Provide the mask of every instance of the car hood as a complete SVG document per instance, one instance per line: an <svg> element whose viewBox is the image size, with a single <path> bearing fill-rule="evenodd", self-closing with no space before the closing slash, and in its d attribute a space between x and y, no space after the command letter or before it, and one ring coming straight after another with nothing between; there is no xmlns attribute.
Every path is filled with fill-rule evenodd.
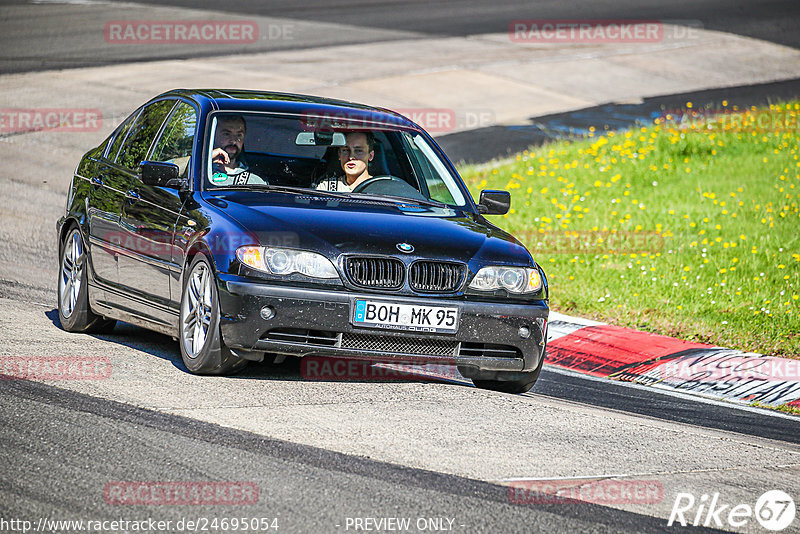
<svg viewBox="0 0 800 534"><path fill-rule="evenodd" d="M264 245L291 247L325 252L333 258L342 254L366 254L436 258L467 262L479 258L488 262L499 260L506 264L531 265L531 255L514 237L472 213L446 207L436 207L417 204L411 199L408 203L390 202L362 197L331 197L274 192L229 191L215 193L212 200L215 205L251 233ZM413 251L406 254L399 250L398 243L413 246Z"/></svg>

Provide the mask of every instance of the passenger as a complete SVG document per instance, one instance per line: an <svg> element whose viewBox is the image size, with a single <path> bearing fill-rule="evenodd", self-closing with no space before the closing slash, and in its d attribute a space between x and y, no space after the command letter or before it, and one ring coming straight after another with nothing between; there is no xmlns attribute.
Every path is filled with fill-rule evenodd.
<svg viewBox="0 0 800 534"><path fill-rule="evenodd" d="M370 132L351 132L346 134L346 146L340 147L338 151L339 163L344 174L324 178L315 188L319 190L350 192L371 177L368 167L374 156L375 136Z"/></svg>
<svg viewBox="0 0 800 534"><path fill-rule="evenodd" d="M214 148L211 155L212 161L212 170L211 183L218 186L253 184L266 185L267 181L251 171L243 153L244 148L243 144L246 132L246 121L241 115L223 115L217 121L214 143Z"/></svg>

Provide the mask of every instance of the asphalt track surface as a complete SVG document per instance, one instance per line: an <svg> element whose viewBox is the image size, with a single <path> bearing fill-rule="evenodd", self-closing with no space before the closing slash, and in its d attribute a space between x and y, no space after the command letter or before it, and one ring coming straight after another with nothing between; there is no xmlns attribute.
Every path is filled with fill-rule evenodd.
<svg viewBox="0 0 800 534"><path fill-rule="evenodd" d="M480 0L378 0L285 2L280 0L241 0L226 2L215 0L142 0L136 4L223 12L231 17L249 16L335 24L371 30L366 38L360 30L333 28L303 40L269 40L243 49L227 48L225 53L261 51L398 39L411 33L423 38L434 36L462 36L489 33L506 33L513 20L645 20L699 22L703 28L747 36L800 49L800 4L794 0L683 0L667 2L660 0L536 0L502 0L487 2ZM136 56L123 56L120 47L106 46L96 33L114 14L101 8L123 8L126 3L117 1L47 0L35 1L1 0L0 8L36 4L47 5L72 4L79 12L65 10L53 16L32 14L34 18L18 18L7 13L0 22L5 29L0 36L0 57L3 72L18 72L110 64L119 61L143 61L168 58L184 58L220 55L219 47L179 46L136 49Z"/></svg>
<svg viewBox="0 0 800 534"><path fill-rule="evenodd" d="M484 0L362 0L339 2L316 0L288 5L280 0L240 0L226 5L226 9L233 13L291 18L324 22L340 22L361 27L411 31L432 35L460 36L508 31L510 22L517 19L558 20L667 20L700 21L704 28L738 34L781 44L800 49L800 33L797 28L800 17L800 4L793 0L683 0L666 2L662 0L516 0L504 0L488 2ZM219 2L212 0L144 0L148 4L211 9L218 9Z"/></svg>
<svg viewBox="0 0 800 534"><path fill-rule="evenodd" d="M127 520L154 518L162 522L202 516L278 518L279 532L344 532L347 517L456 518L452 530L464 532L668 532L663 520L586 503L510 504L508 488L475 480L387 464L269 438L95 398L33 382L8 381L0 391L0 427L3 433L0 461L5 467L0 475L0 493L3 516L31 519L35 524L38 518L113 520L123 517ZM260 500L257 506L215 506L213 514L197 506L127 506L123 510L101 498L108 480L203 480L222 475L227 480L252 480L259 485Z"/></svg>
<svg viewBox="0 0 800 534"><path fill-rule="evenodd" d="M214 507L215 516L278 517L282 532L342 532L346 517L457 517L456 532L655 532L666 530L666 520L588 503L519 505L509 503L508 488L478 480L407 467L277 439L98 398L34 382L12 380L0 382L0 512L3 517L34 518L41 517L112 519L157 517L160 521L207 515L201 507L114 507L102 501L102 489L109 480L251 480L259 483L261 498L256 509ZM800 3L795 1L603 2L584 0L577 2L328 2L318 1L284 5L276 1L227 2L224 6L231 13L331 22L429 35L464 35L506 31L512 19L664 19L697 20L707 27L800 48ZM552 399L655 419L793 444L800 443L797 419L659 392L653 389L590 379L545 368L535 389L527 397ZM529 146L532 138L548 139L566 135L564 128L579 132L586 124L606 120L612 127L633 123L662 107L687 101L718 102L724 95L706 92L649 99L641 104L617 105L535 119L514 129L467 132L439 139L456 161L463 152L484 160ZM7 72L111 63L115 59L98 55L66 61L43 40L36 63L10 61ZM796 81L743 87L725 94L744 106L800 94ZM36 287L6 286L0 282L0 295L20 300L56 300L49 280ZM220 10L220 2L143 1L147 4ZM291 362L283 372L299 380L299 372ZM349 36L331 35L331 43L348 43ZM181 58L203 54L176 50Z"/></svg>

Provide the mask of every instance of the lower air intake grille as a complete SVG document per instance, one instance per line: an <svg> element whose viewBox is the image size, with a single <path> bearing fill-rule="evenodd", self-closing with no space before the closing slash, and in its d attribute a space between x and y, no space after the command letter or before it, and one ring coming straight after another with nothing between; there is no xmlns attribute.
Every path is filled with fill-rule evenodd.
<svg viewBox="0 0 800 534"><path fill-rule="evenodd" d="M279 341L300 344L323 346L335 346L337 342L337 334L333 332L299 329L276 329L268 332L262 336L262 339L269 341Z"/></svg>
<svg viewBox="0 0 800 534"><path fill-rule="evenodd" d="M387 353L398 353L440 356L454 356L458 343L453 341L432 339L406 338L364 334L343 333L341 348L360 350L364 350Z"/></svg>
<svg viewBox="0 0 800 534"><path fill-rule="evenodd" d="M390 258L358 257L350 257L345 260L345 267L347 275L354 284L361 287L375 289L398 289L402 286L404 277L404 266L402 262L396 259Z"/></svg>
<svg viewBox="0 0 800 534"><path fill-rule="evenodd" d="M414 291L423 292L451 292L457 290L460 286L464 278L465 270L465 266L460 264L441 262L418 261L412 265L409 275L409 280L410 286Z"/></svg>
<svg viewBox="0 0 800 534"><path fill-rule="evenodd" d="M465 343L460 344L459 356L464 357L502 358L522 358L521 351L515 347L511 346L479 343Z"/></svg>

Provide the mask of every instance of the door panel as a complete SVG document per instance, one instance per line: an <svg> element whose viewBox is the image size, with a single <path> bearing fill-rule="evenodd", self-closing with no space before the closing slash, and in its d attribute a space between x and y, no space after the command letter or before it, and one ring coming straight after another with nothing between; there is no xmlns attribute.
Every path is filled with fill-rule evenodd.
<svg viewBox="0 0 800 534"><path fill-rule="evenodd" d="M167 116L177 101L173 99L165 99L149 104L144 108L131 129L116 158L115 172L120 177L124 176L121 210L118 229L119 245L118 269L121 294L116 295L115 305L131 313L161 322L171 323L171 313L169 309L169 285L171 236L180 204L177 194L164 194L143 184L138 175L139 164L146 158Z"/></svg>
<svg viewBox="0 0 800 534"><path fill-rule="evenodd" d="M105 286L119 287L118 262L118 248L120 237L119 223L124 199L124 192L128 181L127 176L119 174L112 163L141 110L136 110L118 128L108 148L108 155L100 160L96 166L90 166L86 175L79 178L87 182L88 200L87 210L89 241L87 245L93 275L89 280L96 281Z"/></svg>
<svg viewBox="0 0 800 534"><path fill-rule="evenodd" d="M120 224L125 236L126 255L120 259L119 269L120 277L128 290L137 295L151 299L163 306L172 306L170 295L170 272L181 269L172 263L173 234L182 202L177 190L145 185L138 180L125 199Z"/></svg>
<svg viewBox="0 0 800 534"><path fill-rule="evenodd" d="M100 164L94 176L89 179L89 206L87 210L88 217L89 239L88 247L94 274L94 279L104 285L119 285L117 249L114 245L118 234L120 216L124 197L123 193L114 187L113 173L109 173L108 165Z"/></svg>

